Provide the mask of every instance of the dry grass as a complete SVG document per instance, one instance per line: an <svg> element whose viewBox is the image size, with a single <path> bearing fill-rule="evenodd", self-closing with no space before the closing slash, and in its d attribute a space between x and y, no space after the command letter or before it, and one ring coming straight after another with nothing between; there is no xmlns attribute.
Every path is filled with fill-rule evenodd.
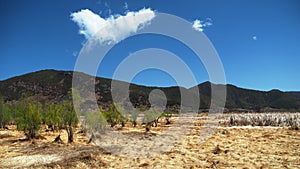
<svg viewBox="0 0 300 169"><path fill-rule="evenodd" d="M46 140L35 140L33 144L31 141L17 141L24 138L23 134L15 130L15 126L10 126L8 130L1 130L0 133L0 168L22 168L26 167L35 168L300 168L300 134L299 130L292 130L282 127L227 127L225 126L217 127L215 134L202 143L199 142L202 130L205 116L200 116L190 128L190 132L177 143L171 150L161 153L156 156L135 158L118 156L108 152L94 144L86 144L88 137L83 134L76 134L76 142L72 144L66 144L67 136L65 132L60 133L65 144L51 143L59 133L45 132L38 133L46 138ZM150 133L146 134L141 126L132 129L129 124L121 130L117 130L114 132L122 132L137 138L152 139L162 133L167 132L168 127L161 124ZM121 141L120 144L126 144Z"/></svg>
<svg viewBox="0 0 300 169"><path fill-rule="evenodd" d="M249 125L254 126L263 126L282 127L286 127L290 129L296 130L300 130L300 113L238 113L240 114L234 113L230 113L232 114L225 114L223 115L221 124L227 126L245 126Z"/></svg>

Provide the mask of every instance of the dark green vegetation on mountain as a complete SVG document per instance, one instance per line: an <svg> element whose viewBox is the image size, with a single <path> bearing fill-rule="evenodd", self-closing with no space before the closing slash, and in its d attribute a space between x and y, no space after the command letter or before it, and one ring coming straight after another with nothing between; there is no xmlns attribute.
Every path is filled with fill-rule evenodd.
<svg viewBox="0 0 300 169"><path fill-rule="evenodd" d="M35 98L41 102L51 101L56 103L68 99L67 95L69 90L72 86L73 71L42 70L41 71L35 72L11 78L0 82L0 93L3 97L6 103L16 102L22 98L27 97ZM230 85L226 85L227 89L226 111L295 111L300 110L300 92L284 92L277 90L265 91L261 91L245 89ZM176 87L150 87L133 84L130 84L130 100L135 107L149 107L150 105L148 98L150 92L154 89L158 89L163 90L167 98L167 109L171 111L175 111L180 109L181 101L180 89L190 91L190 89L187 89L175 86ZM99 106L105 109L109 107L112 103L111 90L111 79L96 77L96 84L95 89ZM211 85L215 85L208 82L206 82L194 87L198 87L200 94L200 109L203 110L208 109L210 104L211 90ZM86 79L93 79L93 77L82 73L82 84L84 85Z"/></svg>

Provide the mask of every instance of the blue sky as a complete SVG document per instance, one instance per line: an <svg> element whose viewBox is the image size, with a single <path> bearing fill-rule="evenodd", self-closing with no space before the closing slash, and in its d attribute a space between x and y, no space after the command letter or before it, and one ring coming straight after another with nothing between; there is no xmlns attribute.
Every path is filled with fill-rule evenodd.
<svg viewBox="0 0 300 169"><path fill-rule="evenodd" d="M72 13L87 9L104 18L114 15L124 15L129 11L136 12L144 8L149 8L153 11L167 13L178 16L192 23L196 20L207 21L213 24L203 28L206 35L213 44L219 55L224 67L227 83L246 88L264 90L279 89L285 91L300 91L299 65L300 61L300 2L296 0L247 0L243 1L233 0L207 0L181 1L167 0L161 1L155 0L117 1L98 0L94 1L63 0L59 1L11 1L0 1L0 20L1 24L0 31L0 58L0 81L14 76L45 69L73 70L77 55L87 40L85 36L79 33L79 27L71 18ZM116 66L130 53L144 48L155 47L171 51L181 57L192 69L199 83L209 80L204 68L199 60L195 60L188 48L178 42L162 37L131 37L124 43L120 42L110 54L106 57L98 72L100 76L111 77ZM165 73L155 70L148 70L137 75L132 81L140 84L165 86L176 85L174 79Z"/></svg>

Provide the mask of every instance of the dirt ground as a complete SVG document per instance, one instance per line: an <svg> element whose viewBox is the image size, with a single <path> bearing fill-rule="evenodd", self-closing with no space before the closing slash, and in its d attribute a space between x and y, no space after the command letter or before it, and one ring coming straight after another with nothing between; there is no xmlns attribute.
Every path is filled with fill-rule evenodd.
<svg viewBox="0 0 300 169"><path fill-rule="evenodd" d="M26 141L18 140L25 138L22 132L16 131L15 126L9 126L8 130L0 130L0 168L281 168L300 168L300 130L290 130L286 128L270 127L217 127L216 132L208 139L204 142L199 142L203 128L203 121L200 119L190 126L190 132L170 148L153 156L141 157L137 157L118 155L108 151L100 145L109 142L104 138L100 138L94 142L87 144L89 137L81 133L75 133L75 143L68 144L66 132L62 130L61 133L55 132L46 132L43 128L38 134L44 137L33 141ZM127 124L122 130L116 130L113 132L122 133L128 135L133 142L137 138L139 143L144 143L143 147L148 147L150 142L163 133L167 132L172 125L167 125L161 124L157 127L152 127L150 132L146 133L141 126L134 128ZM59 133L64 143L62 144L52 142ZM130 145L133 143L119 141L118 144L126 145Z"/></svg>

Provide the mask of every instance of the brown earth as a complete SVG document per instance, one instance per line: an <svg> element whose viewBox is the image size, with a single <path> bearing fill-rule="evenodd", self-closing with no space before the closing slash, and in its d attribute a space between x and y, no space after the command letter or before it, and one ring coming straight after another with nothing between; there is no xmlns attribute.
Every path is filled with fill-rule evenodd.
<svg viewBox="0 0 300 169"><path fill-rule="evenodd" d="M154 156L142 157L135 157L120 155L108 151L100 145L108 140L101 138L87 145L89 138L86 134L78 133L75 136L75 143L70 144L66 143L67 137L66 132L62 130L61 133L55 132L45 132L44 128L38 133L42 138L31 141L23 141L19 139L25 138L22 132L16 131L15 126L9 126L9 130L0 130L0 168L300 168L300 131L285 128L271 127L218 127L213 135L203 143L199 142L203 128L203 121L199 118L190 128L190 132L181 139L169 150L159 153ZM152 127L150 133L145 133L141 126L134 128L128 123L123 129L112 131L127 135L131 138L138 138L141 143L143 139L149 141L153 140L163 133L167 132L172 125L166 125L162 123L157 127ZM59 133L64 143L62 144L52 142ZM119 144L126 145L130 143L120 141ZM145 141L144 148L150 145Z"/></svg>

